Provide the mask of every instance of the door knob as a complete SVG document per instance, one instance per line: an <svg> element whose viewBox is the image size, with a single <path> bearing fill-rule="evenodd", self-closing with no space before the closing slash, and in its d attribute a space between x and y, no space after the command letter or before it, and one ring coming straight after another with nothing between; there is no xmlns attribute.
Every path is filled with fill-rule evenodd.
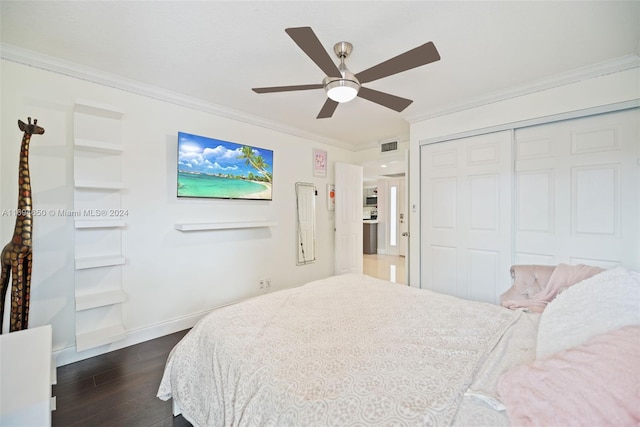
<svg viewBox="0 0 640 427"><path fill-rule="evenodd" d="M409 232L403 232L402 235L403 237L407 237L409 236Z"/></svg>

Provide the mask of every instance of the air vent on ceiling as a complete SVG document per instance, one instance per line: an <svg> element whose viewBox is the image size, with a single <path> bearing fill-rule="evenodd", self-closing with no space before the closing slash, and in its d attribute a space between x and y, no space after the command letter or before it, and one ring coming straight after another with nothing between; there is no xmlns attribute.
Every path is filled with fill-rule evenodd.
<svg viewBox="0 0 640 427"><path fill-rule="evenodd" d="M390 141L392 142L387 142L381 143L380 148L381 146L381 152L383 153L392 151L396 151L398 148L398 142L396 141Z"/></svg>

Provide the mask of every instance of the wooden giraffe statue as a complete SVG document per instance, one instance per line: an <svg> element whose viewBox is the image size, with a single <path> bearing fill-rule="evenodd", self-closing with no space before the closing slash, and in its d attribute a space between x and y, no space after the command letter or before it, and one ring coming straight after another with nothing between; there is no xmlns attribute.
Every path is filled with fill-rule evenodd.
<svg viewBox="0 0 640 427"><path fill-rule="evenodd" d="M36 134L44 134L44 129L37 125L37 119L32 122L30 116L27 124L18 119L19 129L24 132L21 144L18 183L18 207L16 213L16 220L12 239L3 249L1 255L2 268L1 275L1 289L0 334L2 330L6 295L9 291L9 279L12 278L11 293L10 332L28 328L28 320L30 285L32 266L32 226L33 222L29 162L28 158L31 135Z"/></svg>

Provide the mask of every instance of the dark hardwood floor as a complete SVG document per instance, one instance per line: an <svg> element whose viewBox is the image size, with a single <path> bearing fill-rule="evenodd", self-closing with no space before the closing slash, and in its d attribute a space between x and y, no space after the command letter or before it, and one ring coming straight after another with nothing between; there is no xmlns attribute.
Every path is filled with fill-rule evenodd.
<svg viewBox="0 0 640 427"><path fill-rule="evenodd" d="M155 427L172 426L192 426L181 416L173 418L171 401L165 402L158 399L156 395L168 354L175 344L188 332L183 331L57 368L57 384L53 388L57 409L52 412L52 423L54 427L80 426L151 426Z"/></svg>

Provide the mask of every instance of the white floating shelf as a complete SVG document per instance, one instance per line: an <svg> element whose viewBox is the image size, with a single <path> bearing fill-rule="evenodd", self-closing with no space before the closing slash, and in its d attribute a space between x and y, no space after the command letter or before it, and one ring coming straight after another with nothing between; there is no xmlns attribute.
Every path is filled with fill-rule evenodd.
<svg viewBox="0 0 640 427"><path fill-rule="evenodd" d="M77 351L81 351L108 344L121 340L126 338L126 333L122 325L114 325L108 327L76 335L76 343Z"/></svg>
<svg viewBox="0 0 640 427"><path fill-rule="evenodd" d="M118 255L114 255L112 256L88 257L75 259L75 270L94 268L113 266L125 264L125 257Z"/></svg>
<svg viewBox="0 0 640 427"><path fill-rule="evenodd" d="M110 219L88 220L75 220L75 228L78 229L108 228L113 228L124 227L126 224L124 219L117 218L119 219Z"/></svg>
<svg viewBox="0 0 640 427"><path fill-rule="evenodd" d="M125 293L121 290L110 290L112 291L107 291L96 293L80 295L76 295L75 299L76 301L76 311L85 310L100 307L121 303L125 301Z"/></svg>
<svg viewBox="0 0 640 427"><path fill-rule="evenodd" d="M123 182L109 181L90 181L78 180L74 182L75 189L83 189L106 190L120 190L124 188Z"/></svg>
<svg viewBox="0 0 640 427"><path fill-rule="evenodd" d="M117 107L110 105L89 100L83 99L75 99L75 103L74 110L77 112L119 119L124 115L124 111Z"/></svg>
<svg viewBox="0 0 640 427"><path fill-rule="evenodd" d="M174 224L176 230L183 231L199 231L212 230L235 229L254 228L273 227L278 224L274 221L250 221L246 222L230 222L208 223L178 223Z"/></svg>
<svg viewBox="0 0 640 427"><path fill-rule="evenodd" d="M93 140L76 138L74 142L76 148L88 151L92 151L105 153L116 154L120 153L124 151L124 147L122 144L108 143L106 142Z"/></svg>

